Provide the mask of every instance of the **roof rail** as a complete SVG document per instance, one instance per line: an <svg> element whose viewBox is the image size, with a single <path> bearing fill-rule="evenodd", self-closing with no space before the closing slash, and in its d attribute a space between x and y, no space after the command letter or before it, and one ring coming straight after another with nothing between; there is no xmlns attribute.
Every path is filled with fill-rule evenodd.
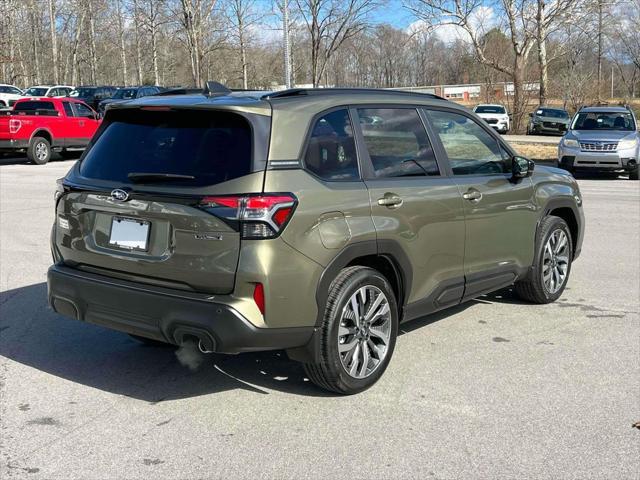
<svg viewBox="0 0 640 480"><path fill-rule="evenodd" d="M370 93L381 94L402 95L423 96L434 99L447 100L435 94L399 90L371 88L294 88L275 92L270 92L260 98L266 99L285 98L303 96L328 95L338 93L346 93L359 94Z"/></svg>

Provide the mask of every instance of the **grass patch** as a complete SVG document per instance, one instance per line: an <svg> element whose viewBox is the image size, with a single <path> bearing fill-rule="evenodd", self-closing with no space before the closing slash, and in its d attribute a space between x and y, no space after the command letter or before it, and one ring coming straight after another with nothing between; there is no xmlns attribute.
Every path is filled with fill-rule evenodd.
<svg viewBox="0 0 640 480"><path fill-rule="evenodd" d="M521 155L531 159L531 160L539 162L553 162L557 161L557 146L553 145L535 144L522 144L510 143L513 148Z"/></svg>

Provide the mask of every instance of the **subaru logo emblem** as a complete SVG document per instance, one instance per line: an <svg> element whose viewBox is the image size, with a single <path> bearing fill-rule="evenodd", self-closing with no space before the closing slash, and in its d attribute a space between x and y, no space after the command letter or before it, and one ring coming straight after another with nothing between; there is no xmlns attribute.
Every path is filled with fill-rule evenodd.
<svg viewBox="0 0 640 480"><path fill-rule="evenodd" d="M112 200L120 202L124 202L128 200L129 196L129 194L125 191L121 189L116 189L112 190L111 195Z"/></svg>

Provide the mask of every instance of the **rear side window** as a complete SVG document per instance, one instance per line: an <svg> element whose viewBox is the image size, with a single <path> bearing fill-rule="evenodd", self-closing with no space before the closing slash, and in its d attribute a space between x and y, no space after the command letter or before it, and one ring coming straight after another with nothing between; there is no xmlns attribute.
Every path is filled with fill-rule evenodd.
<svg viewBox="0 0 640 480"><path fill-rule="evenodd" d="M355 180L359 178L356 152L352 126L347 109L340 109L331 112L318 119L314 125L304 159L306 168L323 179L331 181L342 181Z"/></svg>
<svg viewBox="0 0 640 480"><path fill-rule="evenodd" d="M29 111L38 110L55 110L53 102L45 101L25 101L23 102L16 103L14 107L14 111L26 111L31 110Z"/></svg>
<svg viewBox="0 0 640 480"><path fill-rule="evenodd" d="M416 110L408 108L384 108L382 109L358 109L358 115L363 134L364 140L373 168L376 177L381 178L417 176L439 176L439 170L432 147L423 124Z"/></svg>
<svg viewBox="0 0 640 480"><path fill-rule="evenodd" d="M62 102L65 113L68 117L72 117L75 116L71 105L69 102Z"/></svg>
<svg viewBox="0 0 640 480"><path fill-rule="evenodd" d="M133 183L127 176L131 173L167 174L190 176L195 178L173 179L162 181L162 185L190 186L202 186L218 184L250 173L252 160L252 137L250 124L242 116L226 112L180 111L166 112L130 110L114 113L105 129L85 156L79 171L85 177L123 183Z"/></svg>

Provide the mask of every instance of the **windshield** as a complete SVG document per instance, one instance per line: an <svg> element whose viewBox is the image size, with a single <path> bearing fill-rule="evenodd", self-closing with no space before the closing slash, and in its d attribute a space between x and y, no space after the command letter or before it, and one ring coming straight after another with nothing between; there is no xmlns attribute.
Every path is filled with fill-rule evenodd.
<svg viewBox="0 0 640 480"><path fill-rule="evenodd" d="M548 109L545 108L541 109L537 109L536 114L543 117L558 118L565 119L569 117L567 112L563 110L559 109Z"/></svg>
<svg viewBox="0 0 640 480"><path fill-rule="evenodd" d="M501 106L477 106L475 109L475 113L485 113L502 114L506 113L505 108Z"/></svg>
<svg viewBox="0 0 640 480"><path fill-rule="evenodd" d="M41 88L37 87L29 87L24 93L25 96L45 96L46 94L49 89L45 87Z"/></svg>
<svg viewBox="0 0 640 480"><path fill-rule="evenodd" d="M164 181L163 185L190 186L213 185L248 174L251 167L252 137L250 124L242 117L234 113L186 111L177 112L135 111L127 110L111 116L112 120L87 153L81 165L81 174L86 177L123 183L131 183L128 174L139 172L147 174L170 174L190 178L176 178Z"/></svg>
<svg viewBox="0 0 640 480"><path fill-rule="evenodd" d="M125 88L123 89L118 89L112 98L117 99L132 99L136 97L136 95L137 89L131 88Z"/></svg>
<svg viewBox="0 0 640 480"><path fill-rule="evenodd" d="M572 129L577 130L610 130L635 131L636 127L631 113L625 112L583 112L577 114L573 124Z"/></svg>
<svg viewBox="0 0 640 480"><path fill-rule="evenodd" d="M71 98L72 97L78 97L85 98L92 97L95 93L96 88L79 88L74 90L70 93Z"/></svg>

